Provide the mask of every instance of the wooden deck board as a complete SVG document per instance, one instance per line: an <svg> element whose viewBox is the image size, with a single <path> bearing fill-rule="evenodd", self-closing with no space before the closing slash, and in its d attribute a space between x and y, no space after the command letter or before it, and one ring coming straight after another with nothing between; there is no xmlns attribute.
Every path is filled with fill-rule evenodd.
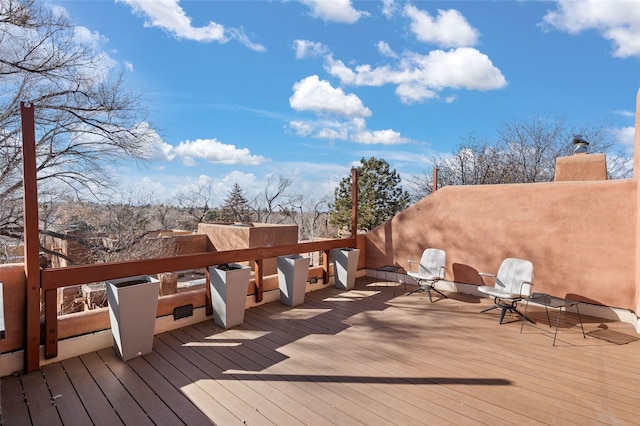
<svg viewBox="0 0 640 426"><path fill-rule="evenodd" d="M222 424L230 424L239 423L239 418L233 415L225 406L233 406L226 397L226 393L222 392L216 393L212 383L206 382L204 376L194 365L174 351L160 339L156 338L154 342L154 348L153 352L144 356L145 360L156 370L155 374L165 379L192 403L187 407L180 407L180 410L192 410L191 404L201 411L208 419L216 419ZM149 375L154 375L154 371L148 371ZM151 380L147 379L147 383L153 384ZM160 393L164 400L164 393ZM130 362L138 362L136 359ZM181 401L177 400L176 405ZM174 401L172 397L169 401Z"/></svg>
<svg viewBox="0 0 640 426"><path fill-rule="evenodd" d="M266 418L257 420L264 423L267 419L277 425L286 424L294 424L299 421L287 411L284 407L274 403L270 398L268 393L259 391L259 383L255 382L246 383L228 372L229 369L243 368L220 354L224 351L224 347L213 348L199 345L193 349L200 356L196 358L201 369L211 377L215 379L237 395L242 395L243 399L250 404L252 411ZM205 343L204 338L193 326L188 329L175 332L176 337L184 343L195 342L201 342Z"/></svg>
<svg viewBox="0 0 640 426"><path fill-rule="evenodd" d="M355 424L359 422L347 413L340 410L333 403L337 398L334 392L330 392L313 386L314 377L305 373L305 369L286 369L278 374L266 374L262 376L266 380L277 383L276 387L281 392L288 392L289 396L293 398L306 407L308 420L309 424L322 424L327 421L331 424ZM260 336L259 342L243 340L244 344L240 347L247 349L248 345L254 348L255 357L245 351L241 356L269 365L284 362L287 358L276 354L275 348L264 346L265 340L269 335ZM253 330L248 331L236 329L218 334L223 335L239 336L239 334L256 335ZM245 374L245 380L249 380L252 376ZM327 410L327 404L331 404L332 410ZM212 323L203 323L203 324L211 327ZM261 346L255 351L256 345ZM319 419L318 414L325 420ZM325 400L325 404L318 402ZM304 385L309 382L311 386Z"/></svg>
<svg viewBox="0 0 640 426"><path fill-rule="evenodd" d="M70 381L61 363L54 363L43 367L42 369L48 385L50 389L51 397L57 409L62 424L72 424L80 426L93 424L90 417Z"/></svg>
<svg viewBox="0 0 640 426"><path fill-rule="evenodd" d="M21 426L32 424L30 419L28 406L24 397L22 384L20 378L16 376L7 376L1 378L0 383L2 390L1 394L2 400L1 412L2 416L2 424Z"/></svg>
<svg viewBox="0 0 640 426"><path fill-rule="evenodd" d="M118 414L124 424L148 425L152 425L153 423L146 413L142 409L138 403L117 378L102 360L96 352L83 355L80 357L96 383L100 388L102 392L108 400L110 404Z"/></svg>
<svg viewBox="0 0 640 426"><path fill-rule="evenodd" d="M374 383L393 383L395 380L391 377L373 377L370 373L375 367L369 366L365 363L359 362L347 362L354 359L352 352L346 353L341 353L339 349L343 345L337 344L332 346L338 350L333 350L325 345L321 345L318 347L307 347L295 352L291 352L292 348L288 347L282 350L290 354L293 361L288 361L282 364L289 365L293 363L294 370L309 369L314 377L325 377L329 371L333 373L331 376L335 382L344 382L348 385L351 383L360 383L370 385ZM389 412L385 407L386 403L381 401L387 400L394 397L391 391L390 394L380 397L374 397L371 402L378 403L385 412ZM302 364L294 359L304 359L306 353L310 352L320 356L312 363ZM291 336L292 332L292 328L288 328L284 333L280 344L286 342L286 336ZM264 318L259 318L254 325L264 324L268 321ZM303 331L298 335L302 337L308 336L308 331ZM354 371L362 371L362 375L356 376L352 375ZM276 330L277 326L269 324L269 330ZM429 401L423 401L422 405L428 405ZM425 410L419 409L423 415ZM404 382L410 384L409 379ZM370 395L372 393L364 392Z"/></svg>
<svg viewBox="0 0 640 426"><path fill-rule="evenodd" d="M383 375L377 377L371 374L377 372L376 368L359 362L353 363L342 362L341 368L336 368L336 360L347 359L351 354L345 354L324 350L325 346L310 349L317 355L321 355L311 365L298 362L292 359L304 358L304 351L294 352L290 349L286 352L291 354L292 358L285 362L267 369L265 373L290 377L289 372L310 371L306 379L330 377L333 382L341 383L350 390L351 397L357 395L355 402L363 396L358 393L364 393L370 400L365 404L357 402L363 406L373 404L378 405L377 410L391 422L398 422L402 424L413 424L418 420L419 424L424 424L424 420L430 417L435 421L436 419L443 422L450 421L458 415L450 416L448 420L438 416L428 409L433 406L429 400L419 399L417 403L413 405L409 402L412 394L401 390L399 386L393 391L389 392L391 385L398 382L394 379ZM410 378L403 382L410 386ZM358 388L366 386L366 392ZM466 418L467 423L472 423L471 419ZM343 390L335 393L343 395ZM389 412L394 418L388 418Z"/></svg>
<svg viewBox="0 0 640 426"><path fill-rule="evenodd" d="M257 379L251 382L252 388L264 395L268 395L272 399L279 401L281 405L287 408L291 415L297 419L296 423L302 422L303 420L315 425L330 424L320 413L308 409L309 404L313 404L315 398L300 394L287 386L286 381L276 377L274 381ZM252 380L252 377L260 377L244 372L262 370L260 361L265 360L271 361L268 353L250 353L246 350L246 346L249 342L230 340L231 346L227 347L227 358L234 363L228 366L231 370L242 371L242 375L230 373L232 377L244 380ZM219 333L219 330L212 329L201 323L191 328L194 336L206 339L214 333ZM302 402L297 399L302 396ZM273 381L278 385L272 385Z"/></svg>
<svg viewBox="0 0 640 426"><path fill-rule="evenodd" d="M183 375L183 380L179 382L172 382L161 373L165 372L170 376L177 372L171 365L161 362L160 357L151 357L147 358L139 357L129 361L128 364L139 376L158 396L175 414L179 418L181 422L187 425L193 425L210 424L211 422L207 416L200 410L180 391L179 386L175 383L185 383ZM207 401L210 406L210 399Z"/></svg>
<svg viewBox="0 0 640 426"><path fill-rule="evenodd" d="M400 425L499 424L636 424L640 414L640 396L636 390L640 379L640 340L630 325L583 316L587 338L583 338L574 314L566 315L553 348L544 310L532 306L528 312L540 328L525 326L521 334L519 319L508 317L506 324L498 325L498 311L479 314L489 301L458 293L430 304L425 294L404 295L403 287L362 277L352 292L329 288L307 294L304 304L293 308L273 303L247 310L244 324L226 331L209 321L157 335L152 353L123 363L111 348L56 363L25 376L2 377L2 422L9 425L92 424L156 424L341 425L396 424Z"/></svg>
<svg viewBox="0 0 640 426"><path fill-rule="evenodd" d="M118 415L102 392L90 373L82 362L79 357L75 357L62 361L62 365L66 372L69 379L89 416L96 425L114 425L123 424Z"/></svg>
<svg viewBox="0 0 640 426"><path fill-rule="evenodd" d="M214 399L219 406L219 409L209 413L216 419L218 411L222 411L223 416L228 416L221 410L226 410L230 413L237 419L238 423L249 420L258 422L266 420L262 416L254 414L252 406L220 383L204 373L197 364L197 358L187 350L186 351L190 359L184 358L180 364L180 369L185 372L188 378L192 380L193 384L208 394L210 398ZM168 332L159 337L165 347L165 355L167 350L171 350L175 352L180 349L182 343L178 341ZM200 403L197 407L203 407ZM237 413L241 413L239 417Z"/></svg>
<svg viewBox="0 0 640 426"><path fill-rule="evenodd" d="M22 382L25 395L25 399L29 401L29 410L31 419L33 423L40 424L46 423L52 425L61 425L62 422L52 401L47 384L43 379L43 372L37 372L23 377Z"/></svg>
<svg viewBox="0 0 640 426"><path fill-rule="evenodd" d="M437 375L433 377L429 376L430 370L426 373L420 362L413 363L405 357L406 347L394 348L393 352L377 356L373 365L380 365L382 357L391 361L395 369L394 373L399 375L390 375L393 381L400 380L408 385L416 385L425 386L442 384L451 380L440 377L441 371L438 365L433 368ZM368 356L373 357L377 349L383 348L385 339L363 339L364 346L360 345L355 351L353 345L359 340L356 336L348 339L351 344L349 353L328 353L326 357L322 357L319 359L334 359L350 360L353 364L346 367L350 372L354 365L362 365L361 356ZM439 406L431 406L430 413L434 416L439 416L443 419L457 418L450 408L452 401L459 399L454 390L450 390L443 387L437 387L429 392L432 396L424 402L432 400L440 402ZM301 334L305 339L305 346L301 349L303 353L321 353L324 349L335 352L346 345L334 342L330 345L320 343L317 348L307 342L323 336L315 335L303 330ZM473 416L485 414L482 410L491 411L491 418L495 419L496 414L500 412L501 408L490 407L483 403L475 404L475 408L480 411L474 411ZM519 414L504 410L507 416L513 420L518 420ZM463 379L459 382L475 382L472 380ZM467 423L468 419L460 419L462 423ZM325 327L319 324L319 330ZM470 399L469 403L473 406L474 404ZM276 306L272 309L281 309ZM522 417L521 421L527 420ZM415 372L415 376L410 375Z"/></svg>
<svg viewBox="0 0 640 426"><path fill-rule="evenodd" d="M155 392L153 388L148 386L126 363L122 363L111 348L106 350L102 350L98 353L101 359L113 373L117 379L145 413L140 415L146 416L156 425L178 425L182 422L169 405L164 402Z"/></svg>

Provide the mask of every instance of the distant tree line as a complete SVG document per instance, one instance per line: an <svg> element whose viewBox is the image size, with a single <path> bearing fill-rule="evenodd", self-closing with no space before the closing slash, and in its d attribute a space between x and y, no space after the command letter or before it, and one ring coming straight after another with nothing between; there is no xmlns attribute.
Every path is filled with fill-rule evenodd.
<svg viewBox="0 0 640 426"><path fill-rule="evenodd" d="M504 124L498 131L496 141L480 140L472 135L460 144L455 152L449 155L436 156L431 159L433 167L438 169L438 186L543 182L554 181L556 158L571 155L574 148L571 143L575 135L581 135L589 144L589 152L607 154L608 178L614 179L631 177L633 173L631 156L620 149L610 123L602 122L593 122L577 128L568 128L563 117L536 117L529 120L516 120ZM424 174L415 176L407 182L415 202L433 191L433 170L425 170Z"/></svg>

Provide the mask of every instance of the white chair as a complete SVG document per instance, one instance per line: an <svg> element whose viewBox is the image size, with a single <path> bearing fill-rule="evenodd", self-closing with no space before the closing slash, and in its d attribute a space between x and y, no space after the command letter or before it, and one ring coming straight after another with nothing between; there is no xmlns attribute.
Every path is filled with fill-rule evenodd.
<svg viewBox="0 0 640 426"><path fill-rule="evenodd" d="M502 262L496 275L484 273L480 273L481 276L495 277L495 286L479 286L478 290L494 298L494 306L488 308L481 311L481 313L500 308L501 312L499 323L502 324L506 311L518 314L524 319L534 323L517 309L517 305L518 301L528 298L532 292L533 278L533 264L527 260L512 258L506 258Z"/></svg>
<svg viewBox="0 0 640 426"><path fill-rule="evenodd" d="M444 250L432 248L426 248L423 253L420 262L408 260L410 267L414 264L418 265L417 271L410 271L406 274L418 282L418 288L408 293L409 295L419 291L427 291L430 302L433 302L431 292L432 289L445 298L448 297L434 287L435 283L444 279L446 266L446 254Z"/></svg>

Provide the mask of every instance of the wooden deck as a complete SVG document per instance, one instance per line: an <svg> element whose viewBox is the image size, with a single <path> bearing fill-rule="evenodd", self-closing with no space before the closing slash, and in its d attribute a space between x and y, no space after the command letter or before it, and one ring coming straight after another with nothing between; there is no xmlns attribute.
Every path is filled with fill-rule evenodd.
<svg viewBox="0 0 640 426"><path fill-rule="evenodd" d="M640 340L629 325L585 317L586 340L576 326L576 317L568 315L569 324L562 324L554 348L543 309L529 309L544 331L527 325L520 334L521 322L507 316L503 325L498 325L498 311L479 313L489 300L457 294L430 304L425 294L404 295L404 288L362 277L353 291L345 292L331 288L307 294L304 305L292 309L276 302L247 310L244 325L228 331L216 327L212 320L156 336L153 353L123 364L110 348L46 366L42 370L28 375L1 378L2 421L7 425L162 424L337 425L540 424L600 424L623 425L640 424Z"/></svg>

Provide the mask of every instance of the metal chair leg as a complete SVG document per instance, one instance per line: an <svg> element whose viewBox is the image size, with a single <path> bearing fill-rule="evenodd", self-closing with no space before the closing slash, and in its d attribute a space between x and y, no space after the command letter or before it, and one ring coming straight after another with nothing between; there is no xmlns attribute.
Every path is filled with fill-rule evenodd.
<svg viewBox="0 0 640 426"><path fill-rule="evenodd" d="M499 323L501 326L505 315L508 308L506 307L502 307L502 310L500 316Z"/></svg>
<svg viewBox="0 0 640 426"><path fill-rule="evenodd" d="M406 294L409 295L421 291L427 291L430 302L433 303L432 297L431 290L433 290L439 294L442 298L447 298L447 296L437 289L438 288L433 287L433 283L431 282L427 284L421 284L421 282L418 283L418 288Z"/></svg>
<svg viewBox="0 0 640 426"><path fill-rule="evenodd" d="M438 293L438 294L444 298L446 298L448 297L436 288L434 287L429 287L432 289Z"/></svg>
<svg viewBox="0 0 640 426"><path fill-rule="evenodd" d="M532 320L525 315L520 312L515 306L513 309L514 312L518 314L524 319L528 321L533 324L535 324L535 321Z"/></svg>
<svg viewBox="0 0 640 426"><path fill-rule="evenodd" d="M498 298L494 298L494 305L481 311L481 314L491 310L500 308L502 310L500 315L499 324L502 324L506 313L508 311L512 312L519 315L524 319L534 324L536 323L518 310L516 304L518 302L513 302L509 304L501 303L501 300Z"/></svg>
<svg viewBox="0 0 640 426"><path fill-rule="evenodd" d="M492 310L500 308L498 305L493 305L495 306L492 306L481 311L480 313L484 313Z"/></svg>

